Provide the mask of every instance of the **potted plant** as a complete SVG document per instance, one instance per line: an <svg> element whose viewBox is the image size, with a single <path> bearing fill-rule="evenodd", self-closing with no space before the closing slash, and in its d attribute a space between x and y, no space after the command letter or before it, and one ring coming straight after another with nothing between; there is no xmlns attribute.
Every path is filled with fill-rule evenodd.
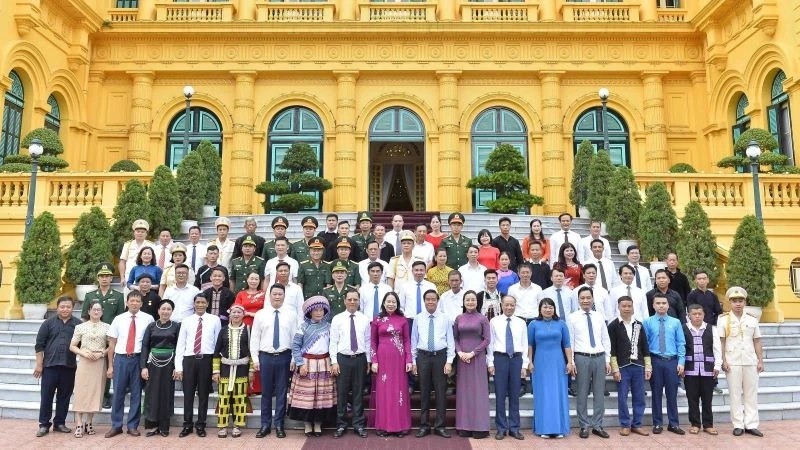
<svg viewBox="0 0 800 450"><path fill-rule="evenodd" d="M125 185L124 189L118 194L117 201L112 214L112 224L111 228L112 240L112 250L115 256L120 254L125 242L132 238L131 226L135 220L149 217L149 205L147 201L147 189L143 183L135 179L131 179Z"/></svg>
<svg viewBox="0 0 800 450"><path fill-rule="evenodd" d="M541 197L530 194L530 183L528 178L525 160L521 153L513 146L509 144L499 144L488 156L485 166L486 173L477 176L468 181L466 187L473 189L481 189L492 190L495 194L494 199L485 202L490 213L513 214L523 210L527 215L534 204L540 205L544 202Z"/></svg>
<svg viewBox="0 0 800 450"><path fill-rule="evenodd" d="M17 264L17 271L14 283L15 292L18 300L22 305L23 314L26 319L42 319L47 311L47 306L57 295L61 286L61 272L63 260L59 230L54 216L49 212L45 211L33 220L28 237L24 240Z"/></svg>
<svg viewBox="0 0 800 450"><path fill-rule="evenodd" d="M709 218L698 201L692 201L687 204L677 236L676 251L683 267L687 270L690 281L693 283L693 272L698 269L702 269L707 272L709 279L709 287L715 287L719 276L719 269L717 265L717 256L716 252L717 244L715 235L711 230Z"/></svg>
<svg viewBox="0 0 800 450"><path fill-rule="evenodd" d="M20 144L20 148L28 148L34 139L38 139L43 147L43 153L38 159L39 169L44 172L51 172L65 168L69 165L66 161L58 156L64 152L64 147L57 133L47 128L37 128L28 133L22 140ZM31 165L31 158L29 154L18 154L6 156L3 161L3 165L0 168L0 172L29 172L32 170Z"/></svg>
<svg viewBox="0 0 800 450"><path fill-rule="evenodd" d="M609 185L606 211L607 229L610 238L618 241L618 247L621 254L626 254L628 247L636 243L639 217L641 213L641 198L632 172L628 167L622 166L615 170Z"/></svg>
<svg viewBox="0 0 800 450"><path fill-rule="evenodd" d="M296 142L289 148L273 177L274 181L265 181L256 186L255 191L264 195L265 199L263 203L265 214L275 209L287 213L295 213L299 211L314 208L317 203L317 197L310 193L321 193L332 188L331 182L315 174L321 165L312 147L306 143ZM273 199L273 195L278 197Z"/></svg>
<svg viewBox="0 0 800 450"><path fill-rule="evenodd" d="M672 205L670 196L666 186L663 182L657 182L648 186L645 191L646 198L642 206L639 218L638 231L640 251L643 261L651 261L650 268L652 272L666 267L665 261L667 253L674 251L676 234L678 229L677 217Z"/></svg>
<svg viewBox="0 0 800 450"><path fill-rule="evenodd" d="M218 151L210 141L205 140L200 142L195 151L201 157L206 174L207 188L203 210L203 217L215 216L220 200L222 177L222 161Z"/></svg>
<svg viewBox="0 0 800 450"><path fill-rule="evenodd" d="M77 300L83 301L86 294L95 288L96 270L100 264L111 261L112 255L112 236L108 220L101 208L94 206L87 212L82 214L73 228L73 240L65 254L66 265L64 277L65 281L75 285Z"/></svg>
<svg viewBox="0 0 800 450"><path fill-rule="evenodd" d="M168 229L174 233L180 229L181 221L181 199L178 192L178 185L170 169L166 166L160 165L155 171L148 190L148 199L150 218L149 222L151 227L150 230L152 236L157 237L161 230Z"/></svg>
<svg viewBox="0 0 800 450"><path fill-rule="evenodd" d="M593 220L598 220L605 223L607 218L607 209L610 182L615 170L615 168L611 161L609 153L605 150L599 150L593 159L589 169L586 205L590 216Z"/></svg>
<svg viewBox="0 0 800 450"><path fill-rule="evenodd" d="M182 160L177 169L176 179L183 221L181 223L182 234L185 225L188 234L188 228L197 224L197 222L202 216L202 210L206 199L207 191L207 186L206 173L202 158L196 151L192 151ZM189 225L187 222L193 222Z"/></svg>
<svg viewBox="0 0 800 450"><path fill-rule="evenodd" d="M570 193L570 201L578 210L578 216L585 218L589 218L589 211L587 207L587 202L589 183L589 175L590 167L595 156L593 146L587 139L581 142L575 157L575 161L573 169Z"/></svg>
<svg viewBox="0 0 800 450"><path fill-rule="evenodd" d="M109 172L137 172L142 170L140 166L136 162L129 160L120 160L115 163L110 167Z"/></svg>
<svg viewBox="0 0 800 450"><path fill-rule="evenodd" d="M726 271L728 286L742 286L748 293L748 311L760 318L763 307L767 306L773 301L775 288L774 275L774 261L763 226L753 215L747 215L742 220L737 229L730 249Z"/></svg>

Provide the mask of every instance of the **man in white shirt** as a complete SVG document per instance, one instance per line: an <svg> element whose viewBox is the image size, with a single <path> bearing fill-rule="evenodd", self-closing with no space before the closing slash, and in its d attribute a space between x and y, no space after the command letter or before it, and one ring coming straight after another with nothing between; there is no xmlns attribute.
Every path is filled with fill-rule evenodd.
<svg viewBox="0 0 800 450"><path fill-rule="evenodd" d="M608 244L601 240L597 239L590 243L591 252L589 258L579 260L584 265L590 263L595 265L598 273L597 279L600 286L609 291L620 283L616 267L612 260L604 255L608 248Z"/></svg>
<svg viewBox="0 0 800 450"><path fill-rule="evenodd" d="M142 304L142 295L137 289L127 294L127 303L128 310L114 318L107 332L109 368L107 370L107 377L112 378L114 387L111 416L112 428L105 435L106 439L122 434L122 423L124 412L124 403L126 392L130 390L130 405L140 405L142 392L140 356L143 337L147 326L155 320L151 315L140 311ZM127 425L127 433L132 436L139 436L140 407L129 409Z"/></svg>
<svg viewBox="0 0 800 450"><path fill-rule="evenodd" d="M577 287L576 291L585 286L592 289L593 297L593 309L599 312L604 316L604 320L608 323L616 318L617 307L611 303L609 292L597 283L597 267L593 264L589 263L582 266L582 270L585 282L583 285Z"/></svg>
<svg viewBox="0 0 800 450"><path fill-rule="evenodd" d="M198 269L205 264L205 261L207 249L207 245L200 242L201 235L201 231L200 227L195 225L190 228L189 233L189 242L187 245L187 263L191 268L194 274L196 274Z"/></svg>
<svg viewBox="0 0 800 450"><path fill-rule="evenodd" d="M577 246L580 242L581 238L579 234L570 230L571 224L573 219L571 214L565 212L559 215L560 230L553 233L549 240L549 248L550 256L549 261L552 267L558 260L559 251L562 245L567 242Z"/></svg>
<svg viewBox="0 0 800 450"><path fill-rule="evenodd" d="M628 264L624 264L619 269L619 273L621 284L613 288L609 294L611 303L615 308L614 315L615 319L618 315L618 299L622 296L629 296L633 301L634 309L633 318L642 322L649 316L649 312L646 295L645 291L633 285L634 277L634 268Z"/></svg>
<svg viewBox="0 0 800 450"><path fill-rule="evenodd" d="M541 287L531 281L532 269L530 263L521 263L518 267L520 281L509 287L508 294L516 299L516 304L515 314L524 320L529 324L531 320L538 316L538 309L539 297L542 291Z"/></svg>
<svg viewBox="0 0 800 450"><path fill-rule="evenodd" d="M221 329L220 317L206 313L209 301L201 294L197 294L194 299L194 313L182 321L177 343L175 357L175 377L182 382L184 397L184 417L183 428L178 437L185 437L195 431L198 437L205 437L209 395L212 391L212 364L218 335ZM193 422L194 397L196 392L198 399L198 414L197 421Z"/></svg>
<svg viewBox="0 0 800 450"><path fill-rule="evenodd" d="M250 348L253 371L260 371L260 377L262 390L261 405L261 424L255 438L263 438L271 433L271 427L274 423L277 438L285 438L284 421L289 378L289 374L296 369L291 357L291 342L298 328L298 319L295 310L284 305L285 288L279 284L274 284L269 291L270 304L257 312L251 329ZM272 402L275 396L275 413L273 421Z"/></svg>
<svg viewBox="0 0 800 450"><path fill-rule="evenodd" d="M289 240L284 237L276 237L274 240L274 247L276 254L276 256L268 260L265 265L265 268L263 284L265 292L275 281L275 272L277 264L281 262L284 262L288 264L290 268L290 276L292 281L296 280L299 267L299 263L295 259L288 256L289 244Z"/></svg>
<svg viewBox="0 0 800 450"><path fill-rule="evenodd" d="M496 401L496 411L495 416L496 432L495 439L500 440L504 439L507 434L518 440L524 440L524 436L520 431L519 393L521 385L521 379L527 377L527 368L529 363L528 354L527 328L525 322L515 315L515 298L507 295L502 298L502 306L503 314L495 317L490 321L491 337L490 344L487 350L487 363L489 374L494 377ZM508 399L508 414L506 410L506 399Z"/></svg>
<svg viewBox="0 0 800 450"><path fill-rule="evenodd" d="M607 327L603 315L592 309L593 303L592 289L588 287L583 287L578 290L580 309L570 314L567 323L570 335L576 372L576 388L577 392L576 407L580 428L579 436L584 439L588 438L591 427L591 433L603 438L609 438L608 434L603 428L603 419L605 411L605 377L611 373L610 356L610 340ZM593 416L589 419L587 407L590 390L593 396Z"/></svg>
<svg viewBox="0 0 800 450"><path fill-rule="evenodd" d="M653 289L653 283L649 268L640 264L640 248L636 245L628 247L627 254L628 264L634 269L634 285L642 290L646 293Z"/></svg>
<svg viewBox="0 0 800 450"><path fill-rule="evenodd" d="M352 426L356 434L363 438L367 438L366 425L363 404L363 390L371 359L369 352L371 341L370 317L359 311L360 300L358 291L349 289L345 298L345 311L334 316L331 322L329 352L331 360L331 374L336 377L337 395L337 417L336 430L333 437L340 438L345 432L348 425L345 417L347 408L348 396L352 394Z"/></svg>
<svg viewBox="0 0 800 450"><path fill-rule="evenodd" d="M601 221L592 220L590 224L590 235L581 238L580 242L577 246L577 258L580 263L584 263L593 258L593 252L591 248L591 245L594 240L600 240L603 244L602 258L611 258L611 252L608 240L600 235L601 227Z"/></svg>
<svg viewBox="0 0 800 450"><path fill-rule="evenodd" d="M284 303L286 306L295 310L299 321L303 321L303 309L304 297L301 286L291 281L290 276L290 265L284 261L277 263L275 272L276 276L275 280L273 284L277 283L283 285L285 289Z"/></svg>
<svg viewBox="0 0 800 450"><path fill-rule="evenodd" d="M424 300L423 296L425 292L431 289L436 290L435 285L431 282L424 279L426 272L426 266L423 261L417 260L412 264L411 272L413 277L411 281L404 283L399 291L397 291L401 308L406 318L411 319L424 310Z"/></svg>
<svg viewBox="0 0 800 450"><path fill-rule="evenodd" d="M448 284L450 289L441 294L438 307L440 312L444 313L453 323L457 316L463 313L463 298L466 290L462 289L461 284L462 284L461 275L457 270L452 270L448 275Z"/></svg>
<svg viewBox="0 0 800 450"><path fill-rule="evenodd" d="M176 284L166 289L162 298L173 300L175 307L170 319L176 322L180 322L194 312L194 300L196 295L201 292L195 286L188 283L188 277L190 269L186 264L180 264L175 266Z"/></svg>
<svg viewBox="0 0 800 450"><path fill-rule="evenodd" d="M361 281L369 279L368 266L373 262L378 262L382 267L380 283L386 283L386 273L389 266L388 262L380 259L380 252L379 243L375 241L371 241L366 244L366 250L367 258L359 262L358 263L359 273Z"/></svg>
<svg viewBox="0 0 800 450"><path fill-rule="evenodd" d="M432 244L426 241L426 237L428 232L427 225L423 224L418 224L415 229L415 238L414 247L412 251L412 255L421 259L429 266L433 260L434 256L434 248Z"/></svg>
<svg viewBox="0 0 800 450"><path fill-rule="evenodd" d="M155 262L160 268L164 269L170 261L171 252L173 243L171 231L165 228L160 231L158 240L155 245Z"/></svg>
<svg viewBox="0 0 800 450"><path fill-rule="evenodd" d="M381 281L383 277L383 266L380 261L374 261L369 263L367 273L367 277L363 279L369 280L361 286L358 291L360 299L360 311L372 321L380 312L380 306L383 299L386 294L392 291L391 287L387 284ZM372 244L371 247L376 247Z"/></svg>
<svg viewBox="0 0 800 450"><path fill-rule="evenodd" d="M392 229L386 232L385 237L385 241L392 245L395 251L395 256L401 254L401 247L400 242L401 238L400 234L403 230L404 221L402 215L394 215L392 219Z"/></svg>
<svg viewBox="0 0 800 450"><path fill-rule="evenodd" d="M553 300L556 306L556 313L560 320L566 320L568 315L579 308L576 297L572 290L566 286L564 273L555 267L551 271L551 277L552 285L539 294L539 300L546 298ZM538 313L538 303L537 305L537 315Z"/></svg>

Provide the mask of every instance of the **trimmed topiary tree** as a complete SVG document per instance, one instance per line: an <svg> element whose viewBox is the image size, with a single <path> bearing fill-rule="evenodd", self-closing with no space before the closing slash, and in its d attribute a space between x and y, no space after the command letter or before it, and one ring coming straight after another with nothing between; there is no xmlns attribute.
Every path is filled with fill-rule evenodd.
<svg viewBox="0 0 800 450"><path fill-rule="evenodd" d="M220 201L222 177L222 161L218 151L210 141L205 140L200 142L195 151L201 157L206 174L205 178L207 182L207 188L204 205L208 205L219 206Z"/></svg>
<svg viewBox="0 0 800 450"><path fill-rule="evenodd" d="M646 188L646 197L641 209L638 227L639 243L642 261L664 261L668 252L674 251L678 226L676 213L672 205L670 196L666 186L663 182L656 182Z"/></svg>
<svg viewBox="0 0 800 450"><path fill-rule="evenodd" d="M753 215L747 215L742 220L736 231L729 253L726 271L728 286L742 286L748 293L747 305L764 307L773 301L775 288L774 275L774 262L763 226Z"/></svg>
<svg viewBox="0 0 800 450"><path fill-rule="evenodd" d="M627 239L636 240L638 233L638 223L641 212L641 198L632 172L628 167L622 166L615 170L610 182L608 193L606 212L606 222L608 234L613 240Z"/></svg>
<svg viewBox="0 0 800 450"><path fill-rule="evenodd" d="M274 173L274 181L265 181L256 186L255 191L266 196L263 204L266 214L273 210L278 210L289 213L312 208L317 204L317 197L310 194L314 192L321 193L332 188L331 182L316 175L316 171L320 168L321 164L311 146L305 143L297 142L289 148L283 160L278 166L279 170ZM275 200L271 200L273 195L279 196Z"/></svg>
<svg viewBox="0 0 800 450"><path fill-rule="evenodd" d="M112 235L112 250L115 256L119 255L126 241L132 239L132 231L131 227L134 221L140 219L149 219L150 215L150 211L149 204L147 200L147 189L143 183L135 179L127 181L123 190L119 194L117 198L117 203L113 210L111 231Z"/></svg>
<svg viewBox="0 0 800 450"><path fill-rule="evenodd" d="M672 173L697 173L693 166L687 163L677 163L670 167L669 172Z"/></svg>
<svg viewBox="0 0 800 450"><path fill-rule="evenodd" d="M527 174L527 167L524 157L515 147L509 144L499 144L488 156L485 167L486 173L477 176L468 181L466 187L473 189L483 189L495 191L495 199L485 202L490 213L512 214L522 210L527 214L534 204L539 205L543 204L543 198L530 194L530 184Z"/></svg>
<svg viewBox="0 0 800 450"><path fill-rule="evenodd" d="M729 167L745 169L750 167L750 160L746 155L746 150L751 141L756 141L761 149L762 153L759 158L760 164L759 172L768 173L777 168L778 172L785 166L788 160L786 156L775 152L778 148L778 143L769 131L759 128L751 128L742 133L735 142L734 147L734 155L726 157L718 161L717 166L723 168Z"/></svg>
<svg viewBox="0 0 800 450"><path fill-rule="evenodd" d="M109 172L136 172L142 170L138 164L133 161L129 160L119 160L110 167Z"/></svg>
<svg viewBox="0 0 800 450"><path fill-rule="evenodd" d="M73 228L73 240L65 254L66 264L64 278L66 282L77 285L88 285L93 284L96 277L97 267L102 263L112 261L112 239L111 228L107 218L102 209L95 206L88 212L82 214Z"/></svg>
<svg viewBox="0 0 800 450"><path fill-rule="evenodd" d="M23 243L22 250L19 256L16 276L14 282L15 293L20 302L24 304L46 304L54 300L61 287L61 272L63 260L59 230L55 218L52 213L45 211L33 220L28 237Z"/></svg>
<svg viewBox="0 0 800 450"><path fill-rule="evenodd" d="M691 201L686 205L684 215L677 235L676 252L683 268L692 284L695 271L701 269L708 274L710 287L715 287L720 274L716 264L717 258L716 252L717 244L715 235L711 232L710 220L699 202Z"/></svg>
<svg viewBox="0 0 800 450"><path fill-rule="evenodd" d="M68 167L68 163L63 159L58 156L64 152L63 145L57 133L47 128L37 128L28 133L22 140L19 147L28 149L33 139L39 139L43 148L43 154L39 157L38 162L40 170L44 172L51 172ZM0 172L29 172L32 170L31 163L31 158L29 154L17 154L5 157L2 166L0 166Z"/></svg>
<svg viewBox="0 0 800 450"><path fill-rule="evenodd" d="M170 169L164 165L160 165L156 169L148 190L148 195L150 232L151 236L156 237L162 229L168 229L174 234L179 233L182 212L181 209L181 199L178 192L178 185Z"/></svg>
<svg viewBox="0 0 800 450"><path fill-rule="evenodd" d="M587 140L583 140L579 146L576 154L572 177L570 193L570 201L576 208L585 207L587 203L589 184L589 173L590 167L595 156L593 145Z"/></svg>
<svg viewBox="0 0 800 450"><path fill-rule="evenodd" d="M208 188L207 175L202 158L196 151L192 151L182 160L177 169L176 181L182 216L186 220L199 220L202 216L202 209L205 203Z"/></svg>
<svg viewBox="0 0 800 450"><path fill-rule="evenodd" d="M604 150L599 150L593 159L589 169L588 180L587 198L586 205L593 220L606 221L608 217L607 208L610 182L615 170L615 168L611 161L608 151Z"/></svg>

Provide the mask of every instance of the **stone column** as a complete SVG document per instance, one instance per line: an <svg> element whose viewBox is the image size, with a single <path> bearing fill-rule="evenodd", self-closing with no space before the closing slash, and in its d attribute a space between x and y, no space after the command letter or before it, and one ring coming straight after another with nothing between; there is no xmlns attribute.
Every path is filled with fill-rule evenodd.
<svg viewBox="0 0 800 450"><path fill-rule="evenodd" d="M456 13L458 6L456 0L438 0L437 6L439 17L439 21L454 21L456 17Z"/></svg>
<svg viewBox="0 0 800 450"><path fill-rule="evenodd" d="M254 189L254 172L257 168L253 164L254 157L253 152L252 137L254 114L254 86L256 75L256 71L230 71L235 79L235 91L233 117L233 149L230 154L231 162L230 166L229 187L227 198L228 203L227 214L234 215L250 214Z"/></svg>
<svg viewBox="0 0 800 450"><path fill-rule="evenodd" d="M355 138L356 122L355 99L356 82L358 75L358 71L334 71L337 81L336 126L335 132L336 140L334 155L333 187L334 195L334 211L355 211L357 207L356 202L358 198L356 186L356 159ZM364 193L368 188L368 176L364 184ZM368 161L368 157L364 157L364 162ZM368 167L365 172L368 174Z"/></svg>
<svg viewBox="0 0 800 450"><path fill-rule="evenodd" d="M131 119L129 138L128 159L137 163L141 167L146 170L150 169L149 133L152 119L151 115L152 101L152 89L155 73L151 71L130 71L126 72L133 78L133 83L130 115Z"/></svg>
<svg viewBox="0 0 800 450"><path fill-rule="evenodd" d="M663 76L668 72L654 71L642 72L644 95L644 115L646 138L646 172L666 172L669 164L664 107Z"/></svg>
<svg viewBox="0 0 800 450"><path fill-rule="evenodd" d="M236 15L237 20L242 21L254 21L256 16L256 9L255 0L239 0Z"/></svg>
<svg viewBox="0 0 800 450"><path fill-rule="evenodd" d="M560 83L560 77L565 71L540 71L542 96L542 116L543 138L542 142L543 186L543 194L544 201L543 210L546 215L556 215L567 210L567 192L565 167L565 157L562 139L563 134Z"/></svg>
<svg viewBox="0 0 800 450"><path fill-rule="evenodd" d="M541 0L539 4L540 21L545 22L552 22L556 20L557 14L557 8L555 0Z"/></svg>
<svg viewBox="0 0 800 450"><path fill-rule="evenodd" d="M155 4L156 0L139 0L138 5L138 21L151 21L155 19Z"/></svg>
<svg viewBox="0 0 800 450"><path fill-rule="evenodd" d="M656 1L652 0L643 0L640 5L639 16L641 22L653 22L657 21L657 5Z"/></svg>
<svg viewBox="0 0 800 450"><path fill-rule="evenodd" d="M437 75L439 82L439 111L440 127L439 148L436 173L438 173L438 182L436 194L426 202L427 207L443 211L456 211L466 209L470 209L470 205L463 205L459 202L462 191L462 183L460 166L459 137L458 80L461 71L437 71Z"/></svg>
<svg viewBox="0 0 800 450"><path fill-rule="evenodd" d="M345 21L352 21L356 20L356 10L359 6L355 0L339 0L337 3L338 20Z"/></svg>
<svg viewBox="0 0 800 450"><path fill-rule="evenodd" d="M88 72L88 84L86 97L88 105L88 111L94 112L94 114L87 114L87 117L90 122L96 117L102 109L103 94L102 90L105 77L104 71L93 70ZM89 149L97 147L97 136L89 133L86 147L80 149L79 156L79 170L87 170L106 169L103 165L105 161L95 161L89 162ZM142 167L146 171L151 169L148 167ZM101 124L95 123L97 127ZM97 150L103 151L102 148Z"/></svg>

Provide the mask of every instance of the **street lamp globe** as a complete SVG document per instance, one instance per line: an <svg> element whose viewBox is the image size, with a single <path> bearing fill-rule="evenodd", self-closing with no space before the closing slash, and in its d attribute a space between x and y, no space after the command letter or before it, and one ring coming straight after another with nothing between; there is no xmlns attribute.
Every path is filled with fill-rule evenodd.
<svg viewBox="0 0 800 450"><path fill-rule="evenodd" d="M44 149L42 145L40 140L38 138L32 140L28 148L30 156L33 157L38 157L42 155Z"/></svg>
<svg viewBox="0 0 800 450"><path fill-rule="evenodd" d="M598 94L600 98L600 99L604 101L608 99L610 95L610 92L608 88L603 87L599 89Z"/></svg>
<svg viewBox="0 0 800 450"><path fill-rule="evenodd" d="M193 96L195 91L193 87L189 85L188 85L183 88L183 92L184 96L188 99L192 97Z"/></svg>
<svg viewBox="0 0 800 450"><path fill-rule="evenodd" d="M760 147L756 141L750 141L746 149L746 155L752 160L758 159L762 152Z"/></svg>

